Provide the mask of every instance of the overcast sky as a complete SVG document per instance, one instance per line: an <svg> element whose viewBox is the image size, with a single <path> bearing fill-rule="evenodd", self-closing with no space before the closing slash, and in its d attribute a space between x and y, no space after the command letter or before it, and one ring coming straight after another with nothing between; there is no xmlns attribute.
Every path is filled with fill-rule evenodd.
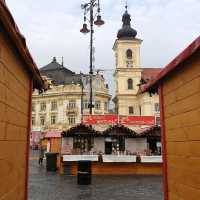
<svg viewBox="0 0 200 200"><path fill-rule="evenodd" d="M79 32L83 22L83 12L80 5L86 1L80 0L44 0L40 1L32 0L6 0L7 4L11 11L22 33L26 38L27 43L34 59L38 66L41 67L49 63L55 55L60 62L63 55L65 66L77 72L83 71L88 73L89 69L89 35L84 35ZM138 33L137 37L143 40L141 48L141 63L143 67L163 67L199 35L200 31L200 0L128 0L128 11L131 15L132 19L131 23ZM124 11L125 0L101 0L102 16L106 23L101 28L95 27L95 45L96 51L95 56L96 60L95 64L97 68L110 68L114 69L114 59L112 47L116 38L117 31L121 28L122 23L121 18Z"/></svg>

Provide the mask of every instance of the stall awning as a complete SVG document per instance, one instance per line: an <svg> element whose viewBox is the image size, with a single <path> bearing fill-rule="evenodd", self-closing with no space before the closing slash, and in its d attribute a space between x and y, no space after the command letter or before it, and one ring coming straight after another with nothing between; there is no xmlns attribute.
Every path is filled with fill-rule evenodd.
<svg viewBox="0 0 200 200"><path fill-rule="evenodd" d="M50 131L52 132L48 132L45 134L45 138L61 138L61 132L59 131Z"/></svg>

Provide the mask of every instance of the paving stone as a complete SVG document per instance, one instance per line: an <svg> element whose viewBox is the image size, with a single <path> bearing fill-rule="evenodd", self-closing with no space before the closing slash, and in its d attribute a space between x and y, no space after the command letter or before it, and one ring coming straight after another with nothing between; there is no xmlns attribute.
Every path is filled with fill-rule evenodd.
<svg viewBox="0 0 200 200"><path fill-rule="evenodd" d="M56 173L52 173L46 172L45 165L42 167L38 166L37 160L30 160L29 179L29 200L147 200L151 199L156 200L163 200L162 187L162 176L93 176L92 180L92 184L88 186L83 186L77 185L77 178L74 176L61 176Z"/></svg>

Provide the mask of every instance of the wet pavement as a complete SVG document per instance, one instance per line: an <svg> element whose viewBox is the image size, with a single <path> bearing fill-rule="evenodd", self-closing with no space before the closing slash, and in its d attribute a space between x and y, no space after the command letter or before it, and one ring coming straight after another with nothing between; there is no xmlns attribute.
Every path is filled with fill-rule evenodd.
<svg viewBox="0 0 200 200"><path fill-rule="evenodd" d="M162 176L93 176L92 181L92 185L86 186L81 186L77 185L77 181L76 177L72 176L61 176L56 173L52 173L46 172L45 165L43 167L39 167L37 161L35 157L30 160L29 177L29 200L151 200L149 199L158 200L162 200Z"/></svg>

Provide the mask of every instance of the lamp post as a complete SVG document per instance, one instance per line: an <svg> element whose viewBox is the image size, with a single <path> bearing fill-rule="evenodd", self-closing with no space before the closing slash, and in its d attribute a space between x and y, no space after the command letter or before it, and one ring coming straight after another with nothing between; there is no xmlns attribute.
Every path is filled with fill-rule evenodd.
<svg viewBox="0 0 200 200"><path fill-rule="evenodd" d="M82 4L81 7L84 11L84 21L82 29L80 29L80 32L86 34L90 32L90 72L89 70L90 78L90 93L89 106L88 106L90 110L90 115L92 115L92 108L94 107L92 99L93 91L92 85L93 71L93 39L94 29L93 25L96 24L94 25L100 26L104 24L104 22L101 18L100 11L100 4L99 0L90 0L90 2L88 3ZM87 27L87 23L85 22L87 21L89 22L90 26L90 31ZM89 20L87 20L87 18L86 16L89 12ZM97 18L94 22L94 19L97 15ZM94 14L95 11L94 10L96 7L96 13Z"/></svg>

